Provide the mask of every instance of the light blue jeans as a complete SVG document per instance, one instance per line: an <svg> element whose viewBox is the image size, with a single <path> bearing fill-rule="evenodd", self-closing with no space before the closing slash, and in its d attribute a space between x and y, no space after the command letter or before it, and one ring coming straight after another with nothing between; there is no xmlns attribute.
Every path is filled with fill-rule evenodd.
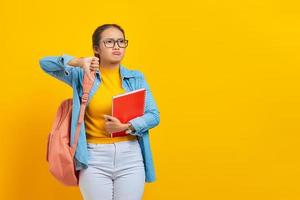
<svg viewBox="0 0 300 200"><path fill-rule="evenodd" d="M141 200L144 192L145 174L142 153L137 139L134 140L122 141L110 144L96 144L88 143L89 161L88 168L80 170L79 177L79 188L84 200Z"/></svg>

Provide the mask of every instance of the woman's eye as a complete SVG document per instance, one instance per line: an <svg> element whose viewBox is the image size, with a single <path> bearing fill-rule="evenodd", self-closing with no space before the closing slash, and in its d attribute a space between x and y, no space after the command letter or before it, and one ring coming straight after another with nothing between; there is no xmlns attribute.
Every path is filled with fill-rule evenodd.
<svg viewBox="0 0 300 200"><path fill-rule="evenodd" d="M112 43L112 40L108 40L107 43Z"/></svg>
<svg viewBox="0 0 300 200"><path fill-rule="evenodd" d="M123 43L125 41L123 40L119 40L120 43Z"/></svg>

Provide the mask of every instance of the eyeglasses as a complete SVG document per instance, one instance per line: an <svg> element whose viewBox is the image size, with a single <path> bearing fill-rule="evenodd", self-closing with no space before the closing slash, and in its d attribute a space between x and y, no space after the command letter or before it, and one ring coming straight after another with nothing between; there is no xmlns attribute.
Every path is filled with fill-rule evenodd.
<svg viewBox="0 0 300 200"><path fill-rule="evenodd" d="M118 46L121 48L126 48L128 45L128 40L124 39L119 39L115 40L111 38L108 39L104 40L103 41L104 45L109 48L113 48L114 47L116 42L117 42Z"/></svg>

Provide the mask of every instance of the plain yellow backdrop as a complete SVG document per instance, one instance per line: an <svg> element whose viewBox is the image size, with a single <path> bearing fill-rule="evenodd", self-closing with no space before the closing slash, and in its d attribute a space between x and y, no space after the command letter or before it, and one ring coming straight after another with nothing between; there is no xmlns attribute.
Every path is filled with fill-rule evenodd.
<svg viewBox="0 0 300 200"><path fill-rule="evenodd" d="M92 33L99 26L105 23L117 23L123 27L129 43L123 63L128 68L141 70L145 75L161 113L161 120L159 125L150 131L151 144L157 176L157 182L145 185L144 200L187 199L220 200L293 200L300 199L299 123L300 117L300 72L299 68L300 28L300 4L296 1L238 0L184 1L120 1L37 1L2 1L0 8L1 79L0 118L1 122L0 169L1 182L0 189L0 200L25 200L82 199L78 188L64 187L54 179L48 171L45 159L46 137L50 129L57 108L61 101L72 96L72 88L43 72L38 62L42 56L67 54L75 56L92 56Z"/></svg>

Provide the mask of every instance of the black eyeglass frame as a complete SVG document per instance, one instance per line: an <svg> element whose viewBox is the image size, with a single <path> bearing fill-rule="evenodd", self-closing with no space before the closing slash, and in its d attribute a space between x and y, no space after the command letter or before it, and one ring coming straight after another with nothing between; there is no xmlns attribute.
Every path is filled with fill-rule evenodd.
<svg viewBox="0 0 300 200"><path fill-rule="evenodd" d="M105 47L110 48L114 48L116 43L117 43L117 45L121 48L126 48L128 45L128 40L126 39L119 39L115 40L111 38L103 40L100 40L104 43ZM113 42L114 42L112 47L108 47L106 43L108 40L113 40ZM124 41L126 45L125 47L121 47L119 43L120 40L124 40Z"/></svg>

